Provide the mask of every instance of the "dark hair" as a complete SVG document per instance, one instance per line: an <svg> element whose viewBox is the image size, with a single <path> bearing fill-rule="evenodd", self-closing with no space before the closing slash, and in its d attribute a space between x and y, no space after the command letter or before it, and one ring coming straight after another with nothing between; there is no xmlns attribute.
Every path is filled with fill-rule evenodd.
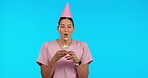
<svg viewBox="0 0 148 78"><path fill-rule="evenodd" d="M72 23L74 28L74 22L72 18L66 17L60 17L60 18L58 22L58 28L60 24L60 21L64 19L69 19Z"/></svg>

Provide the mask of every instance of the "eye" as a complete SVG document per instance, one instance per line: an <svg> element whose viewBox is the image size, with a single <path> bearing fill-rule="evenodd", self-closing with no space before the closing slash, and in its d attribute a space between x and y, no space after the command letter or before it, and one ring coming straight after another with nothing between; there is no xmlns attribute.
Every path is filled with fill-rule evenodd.
<svg viewBox="0 0 148 78"><path fill-rule="evenodd" d="M64 25L60 25L61 29L62 28L66 27Z"/></svg>
<svg viewBox="0 0 148 78"><path fill-rule="evenodd" d="M70 25L69 23L68 28L71 28L71 24Z"/></svg>
<svg viewBox="0 0 148 78"><path fill-rule="evenodd" d="M68 28L71 28L71 26L68 26Z"/></svg>

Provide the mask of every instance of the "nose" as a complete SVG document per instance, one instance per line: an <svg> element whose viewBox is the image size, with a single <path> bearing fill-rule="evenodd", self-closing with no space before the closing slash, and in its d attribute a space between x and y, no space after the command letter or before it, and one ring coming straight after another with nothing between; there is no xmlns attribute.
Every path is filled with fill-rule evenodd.
<svg viewBox="0 0 148 78"><path fill-rule="evenodd" d="M63 30L66 32L69 30L66 28Z"/></svg>

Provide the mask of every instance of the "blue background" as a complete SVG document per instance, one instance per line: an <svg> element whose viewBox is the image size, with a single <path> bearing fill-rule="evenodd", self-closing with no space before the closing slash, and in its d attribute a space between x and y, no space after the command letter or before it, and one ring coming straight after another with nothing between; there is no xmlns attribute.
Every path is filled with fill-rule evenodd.
<svg viewBox="0 0 148 78"><path fill-rule="evenodd" d="M60 16L64 8L67 1L69 2L76 29L72 37L74 39L84 41L89 45L94 61L90 64L89 71L89 78L148 78L148 0L0 0L0 78L41 78L40 71L40 67L36 63L40 49L43 43L47 41L53 40L59 38L59 34L56 29L57 23Z"/></svg>

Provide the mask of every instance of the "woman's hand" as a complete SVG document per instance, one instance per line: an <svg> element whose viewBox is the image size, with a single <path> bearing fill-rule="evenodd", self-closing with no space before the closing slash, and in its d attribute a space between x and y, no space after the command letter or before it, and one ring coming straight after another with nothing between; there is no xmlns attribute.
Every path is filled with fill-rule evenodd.
<svg viewBox="0 0 148 78"><path fill-rule="evenodd" d="M67 54L66 52L68 51L65 50L61 50L57 51L53 58L54 59L57 61L63 57Z"/></svg>
<svg viewBox="0 0 148 78"><path fill-rule="evenodd" d="M73 60L74 63L75 61L75 63L80 61L78 57L76 56L75 52L71 51L69 51L67 52L68 56L64 57L68 59L66 60Z"/></svg>

